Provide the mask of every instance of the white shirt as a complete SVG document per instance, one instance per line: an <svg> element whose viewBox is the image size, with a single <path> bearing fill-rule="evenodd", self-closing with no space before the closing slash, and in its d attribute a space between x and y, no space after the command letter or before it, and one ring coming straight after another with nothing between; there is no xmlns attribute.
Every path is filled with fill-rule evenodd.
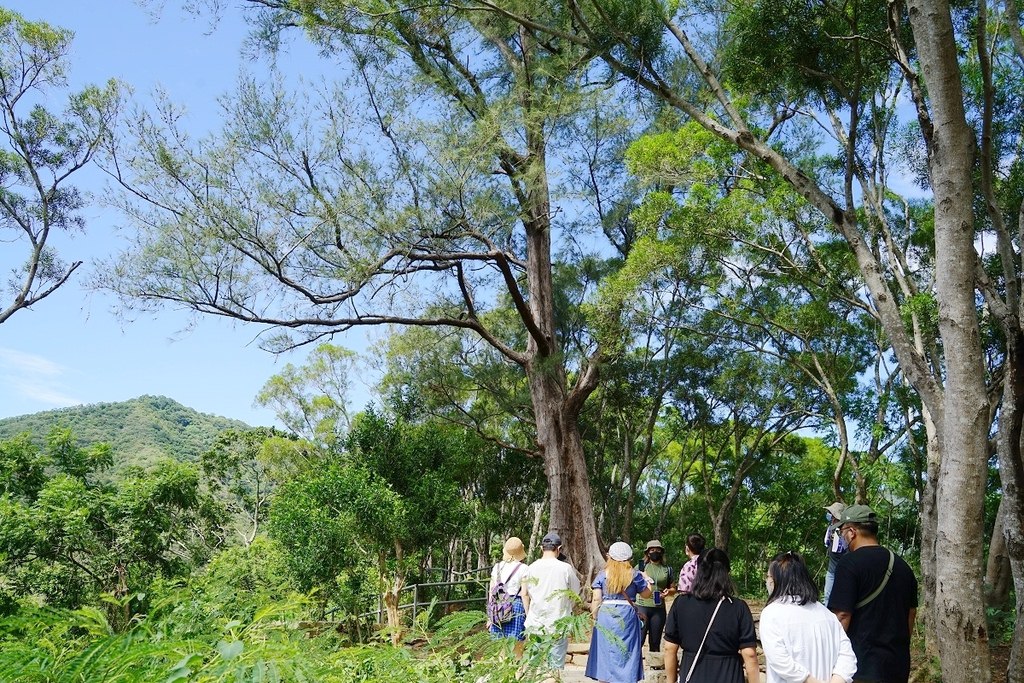
<svg viewBox="0 0 1024 683"><path fill-rule="evenodd" d="M532 633L553 632L555 621L571 614L574 600L563 592L568 590L578 595L581 585L578 577L572 566L553 557L543 557L527 567L523 584L531 599L525 622L526 631Z"/></svg>
<svg viewBox="0 0 1024 683"><path fill-rule="evenodd" d="M790 598L783 598L766 606L760 615L760 636L766 663L767 683L802 683L809 674L827 682L834 673L850 683L857 669L857 661L850 641L837 617L818 601L800 606Z"/></svg>
<svg viewBox="0 0 1024 683"><path fill-rule="evenodd" d="M492 570L491 579L491 587L496 586L499 581L503 581L506 593L511 596L515 596L520 594L522 579L527 569L526 565L516 560L504 561L497 563ZM519 566L518 570L514 569Z"/></svg>

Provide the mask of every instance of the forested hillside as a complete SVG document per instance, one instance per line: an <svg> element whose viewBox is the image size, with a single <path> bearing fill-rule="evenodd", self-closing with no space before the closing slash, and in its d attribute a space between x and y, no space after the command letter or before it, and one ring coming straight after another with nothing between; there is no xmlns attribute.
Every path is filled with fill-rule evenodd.
<svg viewBox="0 0 1024 683"><path fill-rule="evenodd" d="M249 426L240 421L198 412L166 397L149 395L122 402L92 404L42 412L0 420L0 442L28 431L39 445L54 426L70 428L80 445L108 443L112 446L115 471L131 464L146 466L165 456L188 462L198 461L200 454L211 447L219 434L228 429L247 430Z"/></svg>

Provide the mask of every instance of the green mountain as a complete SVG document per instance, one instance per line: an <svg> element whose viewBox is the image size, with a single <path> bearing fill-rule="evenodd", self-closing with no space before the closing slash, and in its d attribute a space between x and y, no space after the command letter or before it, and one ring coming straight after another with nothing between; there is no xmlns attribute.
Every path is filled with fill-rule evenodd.
<svg viewBox="0 0 1024 683"><path fill-rule="evenodd" d="M0 419L0 441L28 431L41 445L53 426L69 427L81 445L105 442L113 446L114 472L128 465L148 466L164 456L185 461L197 461L201 453L209 448L220 433L228 429L251 429L245 422L197 412L169 398L158 396L144 396L128 401L112 403L100 403L41 412L23 416Z"/></svg>

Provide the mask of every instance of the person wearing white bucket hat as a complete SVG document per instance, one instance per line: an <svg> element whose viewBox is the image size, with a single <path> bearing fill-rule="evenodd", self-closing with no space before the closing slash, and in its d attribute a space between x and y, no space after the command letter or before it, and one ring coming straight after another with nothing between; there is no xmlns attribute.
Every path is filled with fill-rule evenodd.
<svg viewBox="0 0 1024 683"><path fill-rule="evenodd" d="M652 596L651 579L632 567L633 550L628 544L620 541L612 544L608 551L606 568L599 573L592 585L593 591L592 614L595 619L585 673L587 677L606 683L635 683L643 679L642 640L642 625L634 602L637 597L648 598Z"/></svg>

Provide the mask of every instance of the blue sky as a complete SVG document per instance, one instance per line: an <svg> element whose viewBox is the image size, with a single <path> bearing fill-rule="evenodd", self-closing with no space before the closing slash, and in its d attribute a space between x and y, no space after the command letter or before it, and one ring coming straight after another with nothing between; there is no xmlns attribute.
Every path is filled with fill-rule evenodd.
<svg viewBox="0 0 1024 683"><path fill-rule="evenodd" d="M0 327L0 418L84 403L120 401L146 394L164 395L200 411L240 419L254 425L275 424L272 412L252 407L253 398L265 381L287 363L302 364L303 351L277 358L257 348L257 329L206 317L193 322L184 311L168 310L123 324L113 314L114 301L103 293L88 292L81 286L92 259L117 252L116 228L122 219L117 212L94 203L86 212L87 232L70 238L63 235L58 245L65 259L87 261L72 282L30 310L18 312ZM241 67L256 73L267 66L251 60L241 52L247 30L232 2L215 28L207 20L188 15L168 1L159 16L149 9L132 0L0 0L0 4L32 20L40 20L75 31L70 78L73 86L116 78L133 86L133 99L145 103L159 87L174 101L187 106L189 123L200 133L218 126L218 97L232 90ZM278 61L283 73L308 73L327 69L306 42L296 39ZM0 243L0 270L6 272L26 255L22 244ZM98 174L91 174L76 184L98 194L104 190ZM353 398L356 408L366 402L367 388L361 387Z"/></svg>

